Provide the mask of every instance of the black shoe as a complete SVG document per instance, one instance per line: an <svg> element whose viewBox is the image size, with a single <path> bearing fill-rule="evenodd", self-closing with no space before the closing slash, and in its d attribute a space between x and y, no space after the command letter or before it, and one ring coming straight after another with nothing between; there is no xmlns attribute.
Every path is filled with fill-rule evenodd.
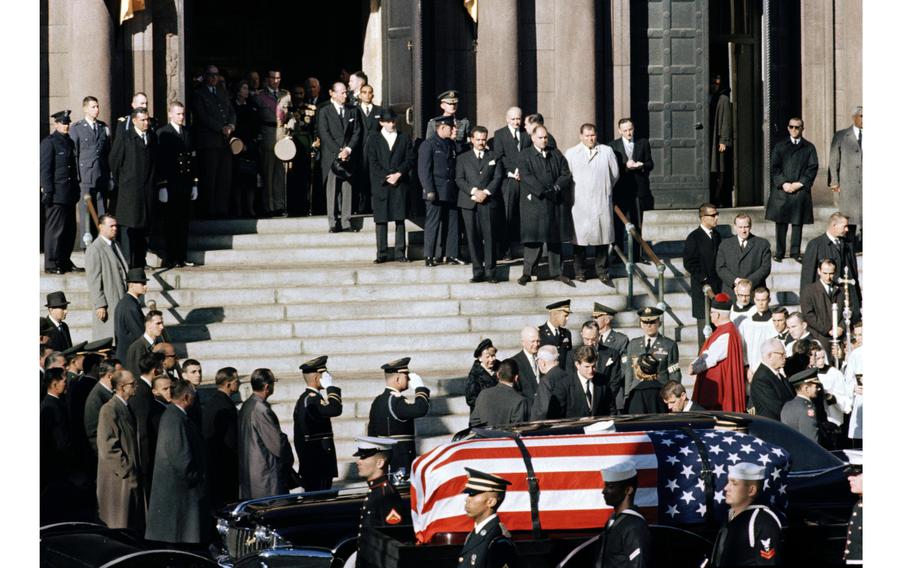
<svg viewBox="0 0 910 568"><path fill-rule="evenodd" d="M395 259L398 262L405 263L409 263L412 261L408 258L403 256L404 257L399 257Z"/></svg>
<svg viewBox="0 0 910 568"><path fill-rule="evenodd" d="M435 258L431 257L427 257L425 260L425 265L428 267L433 267L437 265Z"/></svg>
<svg viewBox="0 0 910 568"><path fill-rule="evenodd" d="M70 264L68 269L65 270L68 272L84 273L85 272L85 268L76 266L72 264Z"/></svg>
<svg viewBox="0 0 910 568"><path fill-rule="evenodd" d="M509 261L513 260L513 257L511 251L507 251L503 256L503 260L505 261Z"/></svg>
<svg viewBox="0 0 910 568"><path fill-rule="evenodd" d="M791 256L792 259L798 263L802 263L803 257L802 255L797 255L795 256Z"/></svg>
<svg viewBox="0 0 910 568"><path fill-rule="evenodd" d="M600 277L599 275L599 280L605 285L612 288L616 288L614 283L609 275L601 275Z"/></svg>
<svg viewBox="0 0 910 568"><path fill-rule="evenodd" d="M329 233L336 233L341 232L341 229L338 227L336 226L329 229Z"/></svg>
<svg viewBox="0 0 910 568"><path fill-rule="evenodd" d="M65 274L63 270L59 268L49 268L51 269L46 269L45 268L44 273L50 275L60 275Z"/></svg>
<svg viewBox="0 0 910 568"><path fill-rule="evenodd" d="M461 259L457 257L444 257L443 261L447 264L452 265L466 265L467 263L466 261Z"/></svg>
<svg viewBox="0 0 910 568"><path fill-rule="evenodd" d="M517 280L518 285L524 286L528 284L526 283L530 283L531 277L527 275L523 275Z"/></svg>
<svg viewBox="0 0 910 568"><path fill-rule="evenodd" d="M776 255L772 257L772 260L779 263L783 261L783 257L779 255Z"/></svg>
<svg viewBox="0 0 910 568"><path fill-rule="evenodd" d="M388 261L384 258L382 257L378 257L373 260L374 265L375 264L381 264L386 262Z"/></svg>
<svg viewBox="0 0 910 568"><path fill-rule="evenodd" d="M586 282L586 278L584 274L583 273L581 274L576 275L575 280L579 282Z"/></svg>
<svg viewBox="0 0 910 568"><path fill-rule="evenodd" d="M638 262L642 264L649 265L651 264L651 261L647 258L641 258Z"/></svg>
<svg viewBox="0 0 910 568"><path fill-rule="evenodd" d="M555 277L555 281L556 280L571 287L576 287L573 281L567 277L563 275L562 275Z"/></svg>
<svg viewBox="0 0 910 568"><path fill-rule="evenodd" d="M471 283L481 283L486 281L486 278L482 276L474 276L468 281Z"/></svg>
<svg viewBox="0 0 910 568"><path fill-rule="evenodd" d="M499 281L495 274L489 274L484 276L487 282L494 284L498 283Z"/></svg>
<svg viewBox="0 0 910 568"><path fill-rule="evenodd" d="M199 266L199 263L194 262L190 261L183 261L179 263L180 268L181 267L194 267Z"/></svg>

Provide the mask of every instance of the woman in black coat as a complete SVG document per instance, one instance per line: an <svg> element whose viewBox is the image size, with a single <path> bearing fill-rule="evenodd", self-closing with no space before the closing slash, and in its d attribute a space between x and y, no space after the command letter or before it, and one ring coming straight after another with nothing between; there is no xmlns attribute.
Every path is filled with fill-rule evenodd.
<svg viewBox="0 0 910 568"><path fill-rule="evenodd" d="M466 401L472 413L477 397L482 390L495 386L498 382L496 371L498 364L496 358L497 350L490 339L484 339L474 351L475 361L468 375L465 390Z"/></svg>
<svg viewBox="0 0 910 568"><path fill-rule="evenodd" d="M407 263L405 233L406 204L411 182L411 175L414 165L414 152L409 137L396 131L394 114L387 109L383 109L379 121L382 127L381 131L372 133L367 139L365 147L366 158L369 165L373 215L376 231L377 252L376 263L380 263L390 260L387 255L388 222L394 221L396 229L395 240L395 260Z"/></svg>
<svg viewBox="0 0 910 568"><path fill-rule="evenodd" d="M258 162L258 147L256 141L259 133L258 122L258 109L250 96L249 84L244 79L235 88L235 96L232 102L235 112L237 123L234 135L244 143L244 150L233 156L233 166L231 200L232 215L243 218L255 217L254 202L257 188Z"/></svg>
<svg viewBox="0 0 910 568"><path fill-rule="evenodd" d="M663 402L660 392L663 385L657 380L659 364L658 360L650 354L644 354L638 360L634 368L635 377L642 381L632 388L627 398L623 413L628 414L642 414L663 413L667 411L667 407Z"/></svg>

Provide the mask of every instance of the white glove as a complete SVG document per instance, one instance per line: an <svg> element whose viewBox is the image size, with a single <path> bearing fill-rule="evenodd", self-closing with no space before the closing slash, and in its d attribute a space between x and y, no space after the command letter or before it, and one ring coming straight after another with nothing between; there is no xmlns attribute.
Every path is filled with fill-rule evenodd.
<svg viewBox="0 0 910 568"><path fill-rule="evenodd" d="M323 388L328 388L333 386L333 377L328 371L324 371L321 376L320 382Z"/></svg>
<svg viewBox="0 0 910 568"><path fill-rule="evenodd" d="M159 190L158 194L158 198L161 203L167 203L168 201L168 195L167 188L162 186Z"/></svg>
<svg viewBox="0 0 910 568"><path fill-rule="evenodd" d="M113 191L115 187L115 183L113 178L110 178L109 181L109 188L112 192Z"/></svg>
<svg viewBox="0 0 910 568"><path fill-rule="evenodd" d="M197 200L198 194L198 190L197 186L194 185L191 190L190 200L193 201Z"/></svg>
<svg viewBox="0 0 910 568"><path fill-rule="evenodd" d="M418 374L410 371L409 376L410 387L411 386L414 388L425 387L422 377Z"/></svg>

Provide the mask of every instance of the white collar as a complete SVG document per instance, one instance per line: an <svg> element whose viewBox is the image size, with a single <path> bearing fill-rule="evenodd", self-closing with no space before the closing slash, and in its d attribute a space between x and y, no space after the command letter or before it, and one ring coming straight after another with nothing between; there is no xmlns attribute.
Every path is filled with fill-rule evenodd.
<svg viewBox="0 0 910 568"><path fill-rule="evenodd" d="M51 397L52 397L59 400L60 398L60 397L51 393L46 393L46 396Z"/></svg>
<svg viewBox="0 0 910 568"><path fill-rule="evenodd" d="M790 138L791 144L799 144L801 141L801 137L799 138L794 138L791 136Z"/></svg>
<svg viewBox="0 0 910 568"><path fill-rule="evenodd" d="M631 508L627 508L620 512L619 514L630 514L634 516L636 516L642 519L644 519L644 517L637 511Z"/></svg>
<svg viewBox="0 0 910 568"><path fill-rule="evenodd" d="M480 533L481 529L491 522L493 520L498 518L496 514L494 513L479 523L475 523L474 532L478 534Z"/></svg>
<svg viewBox="0 0 910 568"><path fill-rule="evenodd" d="M99 234L99 236L108 246L112 246L112 241L109 239L108 239L102 235Z"/></svg>
<svg viewBox="0 0 910 568"><path fill-rule="evenodd" d="M536 360L536 355L531 354L525 350L524 349L522 350L526 357L532 362Z"/></svg>
<svg viewBox="0 0 910 568"><path fill-rule="evenodd" d="M481 155L487 150L480 150L472 149L473 152L475 156L479 158L483 156Z"/></svg>
<svg viewBox="0 0 910 568"><path fill-rule="evenodd" d="M85 115L84 120L90 127L94 125L98 121L90 119L86 116Z"/></svg>
<svg viewBox="0 0 910 568"><path fill-rule="evenodd" d="M148 379L144 376L140 374L139 377L144 382L151 388L152 386L152 381Z"/></svg>
<svg viewBox="0 0 910 568"><path fill-rule="evenodd" d="M363 110L366 114L369 114L372 110L374 105L370 104L368 105L362 102L361 101L360 105Z"/></svg>
<svg viewBox="0 0 910 568"><path fill-rule="evenodd" d="M623 140L623 144L627 146L631 146L634 145L634 140L628 140L623 137L621 139Z"/></svg>
<svg viewBox="0 0 910 568"><path fill-rule="evenodd" d="M702 224L700 224L700 227L709 237L712 236L713 230L706 227Z"/></svg>
<svg viewBox="0 0 910 568"><path fill-rule="evenodd" d="M547 320L546 324L548 328L554 336L559 334L558 333L558 328L554 327L551 322Z"/></svg>
<svg viewBox="0 0 910 568"><path fill-rule="evenodd" d="M862 133L862 129L858 127L854 124L852 127L854 135L858 140L860 134Z"/></svg>
<svg viewBox="0 0 910 568"><path fill-rule="evenodd" d="M134 130L140 138L142 138L146 136L148 131L144 132L139 131L134 125Z"/></svg>
<svg viewBox="0 0 910 568"><path fill-rule="evenodd" d="M128 406L128 405L127 401L123 399L120 395L115 393L114 396L119 400L126 406Z"/></svg>
<svg viewBox="0 0 910 568"><path fill-rule="evenodd" d="M690 411L690 410L692 406L693 402L690 398L686 403L684 407L683 411Z"/></svg>
<svg viewBox="0 0 910 568"><path fill-rule="evenodd" d="M144 333L143 336L149 344L154 345L155 343L155 341L146 333Z"/></svg>
<svg viewBox="0 0 910 568"><path fill-rule="evenodd" d="M48 319L54 326L59 328L59 326L63 323L54 319L52 316L48 315Z"/></svg>
<svg viewBox="0 0 910 568"><path fill-rule="evenodd" d="M841 240L837 237L833 236L828 232L826 230L826 235L832 243L836 244Z"/></svg>
<svg viewBox="0 0 910 568"><path fill-rule="evenodd" d="M172 122L169 122L170 125L179 133L180 133L183 127L183 126L177 124Z"/></svg>
<svg viewBox="0 0 910 568"><path fill-rule="evenodd" d="M173 406L177 408L181 411L186 415L187 415L187 411L180 406L175 404L172 404L171 402L171 406Z"/></svg>
<svg viewBox="0 0 910 568"><path fill-rule="evenodd" d="M340 105L337 103L333 101L332 102L332 103L336 111L336 114L341 111L344 107L344 105Z"/></svg>

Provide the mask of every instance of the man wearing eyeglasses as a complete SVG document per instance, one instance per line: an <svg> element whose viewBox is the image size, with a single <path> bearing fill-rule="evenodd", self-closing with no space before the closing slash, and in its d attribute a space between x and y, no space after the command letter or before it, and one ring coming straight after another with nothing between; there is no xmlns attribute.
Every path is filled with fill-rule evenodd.
<svg viewBox="0 0 910 568"><path fill-rule="evenodd" d="M700 225L686 237L683 254L683 264L690 276L690 295L692 302L692 316L696 318L699 345L703 344L705 340L704 329L706 316L704 306L705 290L711 290L710 297L721 291L722 283L715 266L716 258L721 239L716 230L718 222L718 214L716 206L710 203L703 203L699 208Z"/></svg>
<svg viewBox="0 0 910 568"><path fill-rule="evenodd" d="M793 117L788 122L788 138L778 143L772 151L771 162L772 190L767 202L766 220L776 222L776 248L774 261L783 262L788 226L792 226L790 250L790 257L799 262L803 259L800 252L803 225L814 223L811 189L818 171L818 159L815 147L812 143L802 137L804 122L800 117Z"/></svg>
<svg viewBox="0 0 910 568"><path fill-rule="evenodd" d="M762 362L758 367L753 375L750 389L751 405L754 409L754 414L774 419L779 421L782 408L784 404L796 395L784 375L783 368L787 358L783 343L774 337L762 343Z"/></svg>

